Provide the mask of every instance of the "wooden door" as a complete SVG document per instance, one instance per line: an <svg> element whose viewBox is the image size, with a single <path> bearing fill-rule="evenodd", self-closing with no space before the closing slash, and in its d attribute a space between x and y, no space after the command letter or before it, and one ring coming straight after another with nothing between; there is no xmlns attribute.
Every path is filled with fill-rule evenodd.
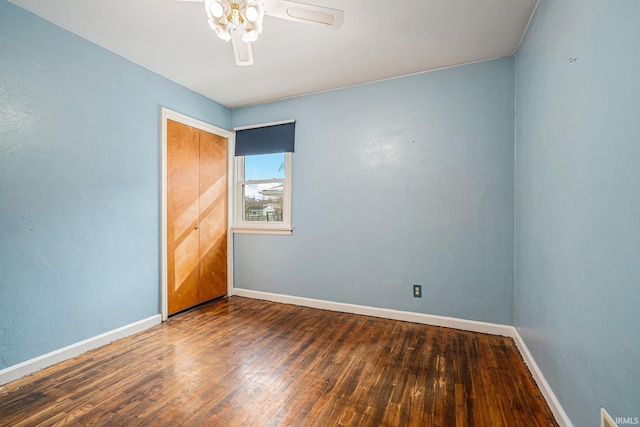
<svg viewBox="0 0 640 427"><path fill-rule="evenodd" d="M200 272L199 301L203 302L227 294L227 158L227 139L204 131L200 131L200 201L199 205L200 231Z"/></svg>
<svg viewBox="0 0 640 427"><path fill-rule="evenodd" d="M174 121L167 120L167 275L168 315L173 314L201 303L226 294L227 284L227 139Z"/></svg>

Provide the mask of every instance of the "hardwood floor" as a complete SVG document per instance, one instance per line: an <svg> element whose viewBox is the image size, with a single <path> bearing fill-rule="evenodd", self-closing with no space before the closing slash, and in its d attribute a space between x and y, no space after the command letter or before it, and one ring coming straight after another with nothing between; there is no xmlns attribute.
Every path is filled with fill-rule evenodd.
<svg viewBox="0 0 640 427"><path fill-rule="evenodd" d="M544 427L557 425L512 340L508 338L356 315L332 312L231 296L172 318L168 322L0 387L0 426L60 425L131 426L145 425L164 426L479 426L495 427L502 426Z"/></svg>

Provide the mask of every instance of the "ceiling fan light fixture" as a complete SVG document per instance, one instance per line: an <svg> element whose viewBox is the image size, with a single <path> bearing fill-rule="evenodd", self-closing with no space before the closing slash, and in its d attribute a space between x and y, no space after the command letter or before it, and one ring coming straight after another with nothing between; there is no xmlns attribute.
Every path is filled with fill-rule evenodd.
<svg viewBox="0 0 640 427"><path fill-rule="evenodd" d="M312 24L337 29L341 27L344 20L344 12L340 10L288 0L181 0L183 1L204 2L209 25L219 38L226 41L232 40L236 63L243 66L254 64L251 43L256 41L263 28L264 15L268 14L275 17L308 24Z"/></svg>
<svg viewBox="0 0 640 427"><path fill-rule="evenodd" d="M258 12L254 6L248 6L246 9L245 13L247 20L251 22L255 22L257 20L258 16Z"/></svg>
<svg viewBox="0 0 640 427"><path fill-rule="evenodd" d="M214 1L209 5L209 10L212 16L216 18L221 18L224 14L224 8L222 4L218 1Z"/></svg>
<svg viewBox="0 0 640 427"><path fill-rule="evenodd" d="M244 32L242 40L247 43L256 41L263 28L262 24L264 16L264 10L262 2L254 0L246 0L242 5L240 10L241 14L245 19L242 25Z"/></svg>
<svg viewBox="0 0 640 427"><path fill-rule="evenodd" d="M218 36L220 38L225 41L229 41L231 39L231 35L229 32L228 28L225 29L220 26L215 24L213 21L209 20L209 24L212 29ZM230 25L227 25L227 27L230 27Z"/></svg>
<svg viewBox="0 0 640 427"><path fill-rule="evenodd" d="M205 0L205 6L206 12L209 19L208 22L212 30L223 40L227 41L231 39L231 36L229 30L231 26L226 17L230 10L228 0Z"/></svg>
<svg viewBox="0 0 640 427"><path fill-rule="evenodd" d="M253 31L246 31L242 37L242 41L248 43L252 42L257 40L258 34L257 32Z"/></svg>
<svg viewBox="0 0 640 427"><path fill-rule="evenodd" d="M206 12L209 18L209 25L221 39L228 41L235 37L241 37L245 43L251 42L257 40L258 35L262 32L262 22L264 15L264 9L261 1L253 0L243 0L238 2L231 0L205 0L205 6Z"/></svg>

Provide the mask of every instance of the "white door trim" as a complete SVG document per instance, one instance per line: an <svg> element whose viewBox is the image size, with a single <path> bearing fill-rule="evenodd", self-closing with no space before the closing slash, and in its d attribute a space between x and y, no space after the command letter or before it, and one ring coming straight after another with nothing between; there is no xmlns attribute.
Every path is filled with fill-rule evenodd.
<svg viewBox="0 0 640 427"><path fill-rule="evenodd" d="M161 212L160 234L161 238L160 247L160 265L161 311L162 321L166 321L168 317L168 308L167 247L167 120L172 120L226 138L228 142L227 177L227 205L228 209L227 234L227 294L231 296L233 285L233 241L231 229L233 214L233 204L231 198L233 187L233 168L235 133L193 118L161 106L161 153L160 176Z"/></svg>

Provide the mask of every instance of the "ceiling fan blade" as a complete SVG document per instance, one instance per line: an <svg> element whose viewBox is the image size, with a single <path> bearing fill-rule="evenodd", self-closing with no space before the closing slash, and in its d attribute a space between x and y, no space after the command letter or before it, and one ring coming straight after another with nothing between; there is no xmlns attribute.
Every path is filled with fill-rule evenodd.
<svg viewBox="0 0 640 427"><path fill-rule="evenodd" d="M344 13L342 10L313 5L286 0L263 0L264 9L264 13L272 16L293 21L338 29L341 27L344 21Z"/></svg>
<svg viewBox="0 0 640 427"><path fill-rule="evenodd" d="M248 66L254 63L253 59L251 43L242 41L241 37L232 37L232 42L234 51L235 61L237 65L244 66Z"/></svg>

